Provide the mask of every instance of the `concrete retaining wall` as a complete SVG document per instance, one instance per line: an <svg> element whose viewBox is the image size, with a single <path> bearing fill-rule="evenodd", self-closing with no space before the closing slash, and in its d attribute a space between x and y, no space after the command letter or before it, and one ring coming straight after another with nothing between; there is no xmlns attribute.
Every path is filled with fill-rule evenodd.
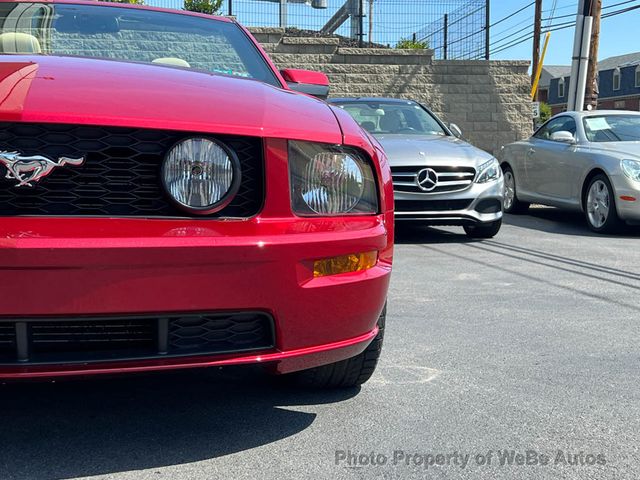
<svg viewBox="0 0 640 480"><path fill-rule="evenodd" d="M528 97L530 78L527 72L529 63L525 61L434 61L430 50L364 49L340 47L338 38L286 37L280 28L255 28L251 31L262 44L279 68L302 68L326 72L331 82L331 96L384 96L413 99L425 104L445 121L457 123L463 131L465 138L484 150L497 154L502 145L529 136L532 131L531 102Z"/></svg>

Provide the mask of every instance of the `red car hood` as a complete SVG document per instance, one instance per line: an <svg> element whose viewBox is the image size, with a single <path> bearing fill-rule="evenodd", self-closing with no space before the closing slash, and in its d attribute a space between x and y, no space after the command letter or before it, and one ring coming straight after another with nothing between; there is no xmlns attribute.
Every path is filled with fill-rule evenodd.
<svg viewBox="0 0 640 480"><path fill-rule="evenodd" d="M342 143L341 131L335 116L324 102L248 79L236 78L165 66L71 57L0 55L0 121L63 123L137 127L309 140L333 143Z"/></svg>

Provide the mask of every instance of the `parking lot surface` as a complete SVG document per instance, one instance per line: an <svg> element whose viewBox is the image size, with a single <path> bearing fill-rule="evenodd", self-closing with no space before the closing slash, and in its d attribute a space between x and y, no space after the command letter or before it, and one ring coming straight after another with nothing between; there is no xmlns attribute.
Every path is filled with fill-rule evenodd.
<svg viewBox="0 0 640 480"><path fill-rule="evenodd" d="M0 480L76 478L169 479L371 478L640 479L640 232L636 229L615 238L590 234L581 217L551 209L535 209L527 216L508 216L500 234L490 241L469 241L459 229L400 228L398 236L383 357L374 378L357 391L307 392L285 387L253 370L203 371L49 383L0 384Z"/></svg>

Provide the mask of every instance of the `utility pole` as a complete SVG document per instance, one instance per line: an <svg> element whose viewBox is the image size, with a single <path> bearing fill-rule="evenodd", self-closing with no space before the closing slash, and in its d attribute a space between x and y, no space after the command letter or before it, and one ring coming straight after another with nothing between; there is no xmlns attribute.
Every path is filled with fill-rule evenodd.
<svg viewBox="0 0 640 480"><path fill-rule="evenodd" d="M596 0L580 0L577 13L572 61L571 80L569 85L567 109L570 111L580 111L584 110L584 105L588 66L592 27L593 26L592 5Z"/></svg>
<svg viewBox="0 0 640 480"><path fill-rule="evenodd" d="M597 83L598 58L598 54L600 31L600 26L602 6L602 0L594 0L592 4L593 27L591 37L590 56L587 74L586 93L586 103L595 109L597 105L599 91Z"/></svg>
<svg viewBox="0 0 640 480"><path fill-rule="evenodd" d="M531 78L532 86L535 78L536 72L538 71L538 67L540 56L540 42L542 26L542 0L535 0L534 30L533 39L532 68L532 74ZM537 98L537 92L535 97L534 102Z"/></svg>

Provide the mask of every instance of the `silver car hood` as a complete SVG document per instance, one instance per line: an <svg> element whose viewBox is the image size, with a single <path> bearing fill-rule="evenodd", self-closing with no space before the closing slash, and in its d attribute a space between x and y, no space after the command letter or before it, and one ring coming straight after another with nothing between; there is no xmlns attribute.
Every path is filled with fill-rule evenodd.
<svg viewBox="0 0 640 480"><path fill-rule="evenodd" d="M614 154L619 157L629 157L632 159L640 159L640 142L601 142L599 143L593 143L589 144L589 150L599 152Z"/></svg>
<svg viewBox="0 0 640 480"><path fill-rule="evenodd" d="M396 135L376 135L377 140L381 143L387 155L391 166L442 166L446 165L455 166L469 166L476 167L493 157L490 154L471 145L453 136L433 135Z"/></svg>

